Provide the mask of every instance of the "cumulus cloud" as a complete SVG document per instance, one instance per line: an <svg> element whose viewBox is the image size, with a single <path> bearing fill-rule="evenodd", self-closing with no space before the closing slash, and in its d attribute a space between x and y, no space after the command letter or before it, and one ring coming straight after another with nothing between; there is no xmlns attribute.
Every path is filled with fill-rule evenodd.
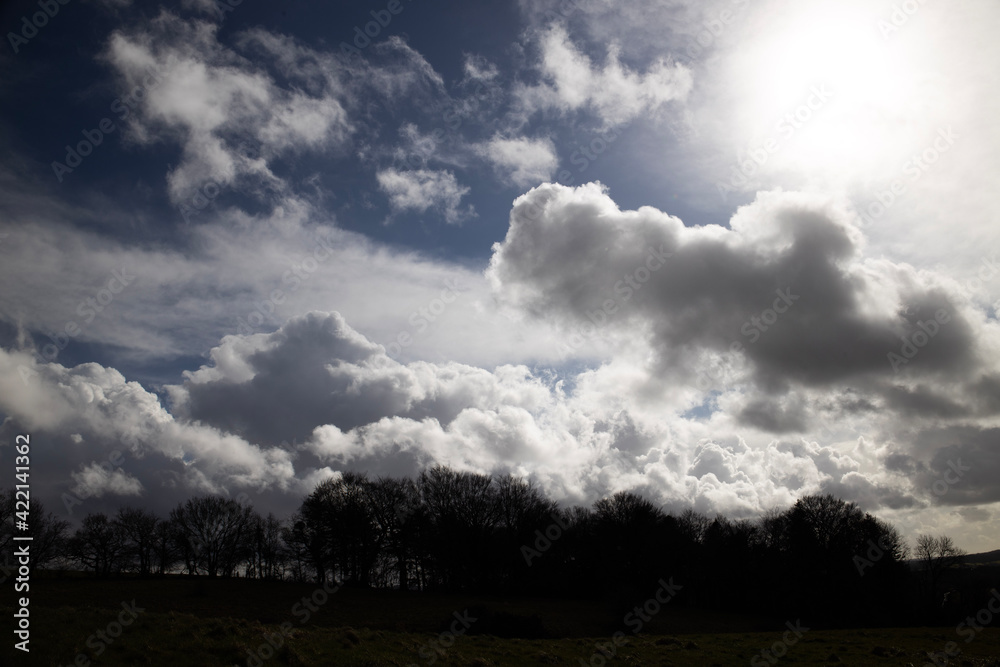
<svg viewBox="0 0 1000 667"><path fill-rule="evenodd" d="M550 179L558 166L558 160L553 142L549 138L531 139L525 137L513 138L505 138L495 135L491 140L477 147L477 152L492 163L505 179L520 187L533 186Z"/></svg>
<svg viewBox="0 0 1000 667"><path fill-rule="evenodd" d="M632 120L643 114L658 113L668 102L685 99L694 84L691 73L686 67L665 59L656 60L644 73L636 72L621 64L619 47L614 43L609 47L604 67L596 67L588 56L574 46L563 24L555 24L543 30L540 36L541 62L538 67L542 82L536 85L521 85L515 92L528 114L538 110L552 109L562 112L588 110L595 114L605 126L618 125Z"/></svg>
<svg viewBox="0 0 1000 667"><path fill-rule="evenodd" d="M748 418L759 423L785 424L797 407L770 405L768 396L784 396L794 388L830 388L840 385L876 389L887 405L902 410L919 400L941 406L947 398L920 386L928 381L961 383L990 376L978 369L993 368L990 353L996 342L997 327L983 323L962 293L941 277L887 261L861 257L862 238L849 212L830 202L799 194L761 193L754 204L740 209L726 228L720 226L688 227L679 219L648 207L622 212L600 185L590 184L575 189L547 183L516 200L506 239L495 246L488 275L499 298L523 311L572 324L607 320L606 330L643 337L652 348L654 369L691 377L706 355L725 355L737 350L746 362L743 374L763 395L744 408ZM970 384L963 393L974 394Z"/></svg>
<svg viewBox="0 0 1000 667"><path fill-rule="evenodd" d="M995 503L995 489L982 475L996 474L998 464L985 445L995 435L998 325L974 305L963 287L938 274L863 255L864 241L851 212L830 200L794 193L760 193L754 203L740 209L727 226L687 227L678 219L652 208L623 212L598 183L572 188L547 183L518 198L512 210L507 238L496 244L487 276L498 299L519 313L563 327L571 347L575 338L603 338L611 342L600 367L577 378L578 395L607 396L614 386L633 393L631 411L638 411L644 396L706 425L708 436L771 434L771 438L823 433L835 441L859 432L872 434L878 445L853 445L850 459L839 448L780 444L796 455L806 454L815 470L804 477L787 461L771 465L786 492L816 487L873 507L900 509L928 505ZM757 440L738 466L741 449L703 445L694 452L689 474L721 493L736 493L748 463L764 444ZM945 495L931 493L935 483L959 457L977 466ZM682 420L666 419L674 428L687 429ZM751 486L759 498L760 480Z"/></svg>
<svg viewBox="0 0 1000 667"><path fill-rule="evenodd" d="M971 306L961 287L935 274L863 256L864 241L849 212L830 202L800 194L766 193L735 216L729 226L690 227L657 209L621 210L599 184L570 188L546 183L516 200L506 238L496 245L487 276L494 298L517 315L565 331L592 325L611 342L578 371L557 374L510 363L487 369L457 362L397 361L338 314L322 312L287 318L251 333L233 327L211 350L210 362L167 389L169 405L113 369L95 364L67 368L5 349L0 399L6 429L29 428L44 436L58 494L91 482L106 491L90 503L138 492L143 500L160 493L163 504L192 491L256 490L292 507L305 488L337 470L362 469L375 474L409 475L434 462L482 472L508 471L531 476L556 498L579 503L625 488L643 488L672 508L694 503L699 509L749 515L808 493L831 491L867 506L901 512L923 505L965 506L996 501L990 482L998 471L989 451L997 401L996 323ZM128 255L146 280L136 280L134 297L160 310L165 288L211 278L220 285L242 286L248 248L296 248L305 222L280 218L247 225L234 237L217 230L203 244L213 265L163 252L133 255L106 245L90 251L84 236L10 235L15 252L31 256L35 243L61 255L103 257L108 271ZM339 271L391 276L391 282L370 284L371 296L442 278L416 259L361 251L348 234L329 232L337 261L326 260L290 299L312 291L328 303L342 282ZM895 373L887 360L942 308L951 318ZM978 466L944 495L934 495L934 485L955 457ZM289 259L255 254L257 272L280 285ZM115 449L127 454L120 474L98 467ZM798 297L771 323L779 289ZM699 374L710 360L722 370L702 386ZM403 322L414 307L396 306ZM243 258L230 266L227 251ZM30 297L30 285L15 290Z"/></svg>
<svg viewBox="0 0 1000 667"><path fill-rule="evenodd" d="M240 30L252 17L197 0L146 17L124 0L104 1L124 23L89 46L111 79L88 83L79 100L112 90L121 130L100 154L129 153L127 160L96 160L58 192L33 177L29 161L45 166L44 148L0 168L5 226L0 242L0 464L7 465L14 433L32 432L36 495L58 510L67 492L86 497L86 512L134 502L162 513L192 493L251 493L261 510L290 511L317 482L348 470L409 476L432 464L528 476L559 501L584 504L621 489L637 489L667 507L750 516L810 493L834 493L899 522L908 533L953 531L987 543L997 501L1000 332L991 281L997 275L987 223L989 183L993 110L969 77L948 75L987 61L969 45L982 10L959 11L964 46L915 24L893 39L898 58L932 95L901 96L879 84L883 113L857 113L836 105L866 84L853 75L837 79L833 100L745 183L808 188L808 193L767 190L735 212L719 201L715 180L774 128L796 86L777 96L759 84L783 68L755 65L754 52L783 53L784 21L762 24L760 11L795 8L788 2L757 9L728 1L521 0L520 27L496 25L499 42L525 38L504 51L491 38L476 52L434 50L442 74L401 34L368 43L361 58L346 58L334 41L324 47L261 27ZM932 117L953 123L961 142L872 225L861 228L847 202L815 193L842 192L860 207L899 176L898 165L920 148ZM559 170L558 150L635 123L588 176L612 183L617 194L660 205L625 211L599 183L573 188L546 183ZM193 225L174 231L178 211L156 210L165 199L182 206L212 182L223 192ZM426 224L416 235L370 224L405 213L439 217L451 226L480 215L476 230ZM946 273L936 261L902 262L935 254L961 266ZM791 32L798 43L824 22L806 21ZM928 38L953 45L950 57L924 47ZM528 190L510 209L500 187ZM885 142L885 117L906 140ZM881 158L871 152L880 144L907 149ZM969 233L943 238L957 219ZM725 8L735 19L715 24Z"/></svg>
<svg viewBox="0 0 1000 667"><path fill-rule="evenodd" d="M396 211L414 211L421 214L433 209L440 213L448 224L458 224L476 214L471 206L465 209L460 208L462 198L470 192L469 188L459 185L454 173L446 170L399 170L390 167L377 173L379 187L388 195L392 208Z"/></svg>
<svg viewBox="0 0 1000 667"><path fill-rule="evenodd" d="M833 492L872 508L904 509L935 501L931 483L952 457L975 461L983 470L965 476L948 503L991 502L990 478L997 470L984 445L954 450L954 439L990 441L991 431L971 428L963 433L937 434L925 428L914 449L883 434L881 443L820 444L811 439L770 436L768 424L748 429L718 413L707 422L663 411L663 405L646 406L640 396L620 391L609 400L600 384L617 362L580 375L573 390L523 366L507 365L490 370L454 363L396 362L336 314L315 312L289 321L274 333L227 335L211 353L212 362L186 375L182 384L167 387L169 410L153 395L113 370L92 363L72 368L38 363L27 354L1 351L0 409L9 416L3 429L29 428L42 443L35 449L41 463L64 473L53 492L94 489L90 496L158 497L162 507L191 492L279 494L289 508L317 481L344 469L363 469L372 474L411 475L436 462L478 472L512 472L532 477L552 496L567 502L586 502L621 489L642 488L672 509L694 504L699 510L749 516L807 493ZM120 471L102 465L118 449L126 455Z"/></svg>
<svg viewBox="0 0 1000 667"><path fill-rule="evenodd" d="M31 433L33 464L47 472L36 488L40 497L54 510L72 512L73 503L66 503L67 493L86 500L94 510L134 496L162 510L183 497L205 492L229 494L241 489L258 493L268 490L285 494L304 490L295 475L294 452L276 447L261 447L208 426L177 421L152 394L114 370L89 362L69 369L55 363L40 363L29 354L0 349L0 410L7 416L0 429L11 442L15 432Z"/></svg>
<svg viewBox="0 0 1000 667"><path fill-rule="evenodd" d="M175 413L183 420L201 423L250 441L273 445L286 438L297 444L303 469L364 469L374 474L410 475L435 462L481 472L514 472L531 476L556 497L574 502L625 488L644 487L667 503L695 502L701 510L749 514L792 501L798 494L831 490L862 501L868 506L910 507L918 503L906 478L880 471L882 450L854 444L850 452L804 440L778 440L758 436L752 444L735 434L734 424L702 425L645 408L633 397L594 401L602 392L583 380L572 393L521 366L502 366L490 371L454 363L397 363L355 331L336 313L313 313L290 322L274 334L228 337L212 354L215 364L188 374L184 383L169 388Z"/></svg>

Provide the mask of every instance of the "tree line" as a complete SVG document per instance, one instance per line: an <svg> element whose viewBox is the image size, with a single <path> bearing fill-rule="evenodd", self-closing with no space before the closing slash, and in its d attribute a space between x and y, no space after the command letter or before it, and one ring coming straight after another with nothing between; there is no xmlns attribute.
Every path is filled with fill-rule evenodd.
<svg viewBox="0 0 1000 667"><path fill-rule="evenodd" d="M827 623L897 623L922 621L938 610L946 572L963 555L947 537L919 536L915 551L921 566L910 567L908 545L893 526L832 495L805 496L787 510L772 510L756 520L709 517L689 509L674 516L635 492L620 492L586 507L560 508L529 481L513 476L482 475L436 466L411 479L348 473L320 483L288 520L259 514L248 504L211 495L184 500L165 518L135 507L122 507L116 514L92 513L74 530L32 500L33 566L52 564L83 569L104 577L130 573L145 576L182 572L193 575L325 582L329 580L360 587L515 595L600 597L614 603L641 597L652 582L669 577L684 586L678 604L759 614L796 615ZM0 503L0 545L8 548L13 532L13 491L7 491Z"/></svg>

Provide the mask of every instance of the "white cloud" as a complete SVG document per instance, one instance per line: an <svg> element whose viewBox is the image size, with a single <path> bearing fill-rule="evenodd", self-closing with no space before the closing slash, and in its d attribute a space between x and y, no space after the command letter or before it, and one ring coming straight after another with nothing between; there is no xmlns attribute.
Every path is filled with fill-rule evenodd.
<svg viewBox="0 0 1000 667"><path fill-rule="evenodd" d="M122 470L93 462L72 473L71 477L76 484L70 489L73 494L85 499L91 497L101 497L107 494L121 496L141 496L143 491L142 483L133 476Z"/></svg>
<svg viewBox="0 0 1000 667"><path fill-rule="evenodd" d="M931 6L885 47L886 62L909 60L912 69L865 98L869 63L860 50L841 60L839 35L855 29L851 21L757 24L759 5L714 32L702 60L681 67L672 61L723 8L747 3L586 0L553 22L557 1L521 2L537 64L512 47L512 61L455 53L450 82L401 37L372 43L357 60L258 28L235 34L164 12L143 27L115 31L104 48L121 96L132 94L124 148L175 152L166 183L175 204L212 180L257 200L253 213L220 201L180 238L142 245L105 233L134 215L106 199L84 208L0 169L7 202L1 281L0 442L17 428L37 432L39 465L53 472L38 494L89 490L94 510L132 495L166 507L193 492L253 489L289 509L318 481L348 469L407 476L432 463L529 475L559 500L586 502L619 489L639 488L668 505L747 516L808 493L830 492L886 512L909 531L949 530L986 544L997 497L1000 333L987 283L956 282L936 263L906 264L899 257L946 257L969 275L995 255L989 205L997 96L981 95L984 37L996 8L949 10L949 21L935 21ZM369 224L372 192L329 193L312 170L317 151L330 161L331 180L348 168L377 184L395 213L433 214L454 225L475 214L466 197L486 164L505 182L531 191L489 219L511 222L482 276L484 258L446 262L345 232ZM651 207L623 210L598 183L574 189L544 183L558 168L556 144L586 126L619 126L639 119L604 178L628 182L630 202L645 179L682 199L701 227ZM813 75L813 64L841 75L830 104L740 187L783 185L734 212L690 193L719 178L788 108L804 101L793 75ZM937 130L953 122L960 141L871 228L859 229L848 202L869 203ZM60 343L70 322L81 327L68 344L92 343L102 363L65 367L28 356L34 341ZM211 361L166 388L167 404L111 366L148 381L148 368L192 368L191 356L208 349ZM116 270L136 277L91 319L80 306L101 293ZM973 467L941 497L932 490L956 459ZM692 134L681 141L655 121L686 112ZM864 130L891 125L898 156L883 132L840 132L857 120ZM127 453L121 469L105 468L113 447ZM923 332L928 340L909 356L900 346ZM152 215L139 224L169 227L176 219ZM779 79L793 83L778 97L765 87ZM203 0L185 0L186 7L214 11ZM906 355L894 373L886 355ZM853 94L861 107L835 107ZM948 320L926 328L942 309Z"/></svg>
<svg viewBox="0 0 1000 667"><path fill-rule="evenodd" d="M401 171L390 167L377 173L379 187L389 196L391 205L395 211L415 211L422 214L433 208L441 213L448 224L458 224L475 214L471 206L464 210L460 209L462 197L469 193L470 189L459 185L454 173L443 170L439 171L423 169Z"/></svg>
<svg viewBox="0 0 1000 667"><path fill-rule="evenodd" d="M254 29L236 36L238 51L219 42L216 24L185 20L164 11L144 29L120 30L112 33L104 56L119 75L125 103L117 113L126 113L131 138L143 144L159 141L178 142L182 148L182 161L168 173L169 193L176 204L189 204L196 192L210 182L226 186L243 186L258 197L269 190L282 193L287 186L272 170L276 159L291 152L337 150L345 147L357 130L348 112L373 94L389 103L402 97L443 95L443 80L424 58L397 36L371 46L372 61L343 61L338 54L313 50L288 37ZM248 58L262 52L275 63L278 75L274 76Z"/></svg>
<svg viewBox="0 0 1000 667"><path fill-rule="evenodd" d="M350 328L339 314L313 313L292 321L273 334L228 338L212 353L217 364L189 375L184 384L169 388L177 413L181 418L239 434L250 441L276 444L279 438L304 442L303 450L316 457L310 467L363 468L375 474L411 474L433 462L476 471L511 470L538 478L551 493L563 499L589 498L633 484L655 485L663 498L678 500L692 487L702 507L747 512L792 496L780 486L791 482L796 490L820 488L825 478L837 479L860 468L855 462L839 468L825 464L843 457L829 448L810 445L796 455L772 446L761 453L739 442L726 445L680 440L661 416L650 420L628 395L618 397L631 407L624 411L606 401L591 402L592 387L571 396L520 366L500 366L491 372L454 363L396 363ZM774 480L766 463L788 458L787 481ZM278 412L263 406L283 405Z"/></svg>
<svg viewBox="0 0 1000 667"><path fill-rule="evenodd" d="M522 137L510 139L495 135L490 141L477 147L477 152L491 162L497 169L503 173L505 178L520 187L533 186L550 179L558 166L558 160L553 142L549 138L533 139Z"/></svg>
<svg viewBox="0 0 1000 667"><path fill-rule="evenodd" d="M250 327L255 331L273 331L291 316L317 309L335 308L373 340L386 345L408 335L408 345L392 354L401 358L450 359L477 364L494 364L553 355L557 346L551 330L528 323L514 324L496 309L480 268L433 260L421 253L378 246L359 234L333 227L331 217L301 198L285 197L269 212L251 215L234 208L204 214L205 223L188 229L189 247L149 247L116 240L70 223L96 214L87 209L54 206L51 191L18 187L16 198L18 212L11 215L3 249L8 261L0 262L0 312L5 325L27 332L57 333L63 347L89 343L108 345L129 360L168 359L204 353L225 336ZM116 271L135 278L98 311L87 306L87 299L97 299ZM443 313L424 316L418 311L432 306L449 284L459 285L459 297ZM114 201L105 201L99 212L105 219L126 220L130 211L119 209ZM153 225L170 226L171 216L155 217ZM37 352L51 342L42 337Z"/></svg>
<svg viewBox="0 0 1000 667"><path fill-rule="evenodd" d="M609 47L604 68L595 67L588 56L580 51L571 41L565 28L560 23L543 30L540 37L541 61L538 68L544 81L539 85L520 85L516 93L528 114L536 110L553 109L565 112L587 109L595 113L606 126L620 125L645 114L653 114L659 111L669 102L684 99L691 90L693 83L691 72L683 66L662 58L656 61L643 73L637 73L620 63L618 47L614 44Z"/></svg>
<svg viewBox="0 0 1000 667"><path fill-rule="evenodd" d="M214 363L186 376L183 384L170 387L172 414L160 406L158 399L113 370L90 364L70 369L53 364L38 364L26 355L0 350L0 409L16 423L32 430L42 444L33 449L43 464L65 475L64 489L96 484L107 493L155 495L166 506L187 494L200 491L278 493L292 506L315 481L345 469L366 469L370 474L411 475L434 462L481 472L511 471L534 478L553 498L582 503L621 489L643 488L673 509L693 504L698 510L748 516L773 506L785 506L802 494L830 491L872 507L903 511L927 504L932 481L949 455L954 436L920 427L931 443L927 451L910 450L925 472L901 475L882 464L888 454L904 445L883 442L836 442L828 429L825 446L812 438L776 438L764 431L739 425L735 409L716 412L708 421L679 416L676 401L648 401L621 382L618 373L630 364L619 360L577 376L572 393L523 366L502 365L491 371L455 363L398 363L348 325L337 313L314 313L291 320L275 333L227 336L212 353ZM988 503L997 462L969 438L989 439L989 432L972 429L966 437L971 447L958 454L982 467L958 492ZM894 417L888 410L874 426L870 418L839 410L828 419L843 431L891 429ZM128 454L119 474L106 475L93 461L107 460L113 447ZM22 365L37 373L24 384L16 370ZM60 437L60 433L83 434L82 440Z"/></svg>
<svg viewBox="0 0 1000 667"><path fill-rule="evenodd" d="M466 54L463 64L464 73L467 80L479 82L490 82L496 79L500 74L498 67L493 63L481 56Z"/></svg>
<svg viewBox="0 0 1000 667"><path fill-rule="evenodd" d="M292 493L297 488L293 463L294 453L278 447L261 448L237 437L203 425L177 422L160 404L156 396L144 390L137 382L128 382L119 372L90 362L70 369L57 364L39 363L27 354L0 349L0 410L9 417L0 427L5 431L14 428L31 429L33 463L45 469L51 509L56 509L60 493L73 492L85 499L112 496L142 496L146 502L168 507L180 497L207 490L223 492L239 489L273 489ZM66 434L83 435L82 442Z"/></svg>
<svg viewBox="0 0 1000 667"><path fill-rule="evenodd" d="M125 105L119 113L127 113L132 137L143 143L164 139L179 142L184 150L181 162L168 175L169 190L174 203L185 203L209 181L229 186L242 177L263 179L274 187L281 187L268 166L270 158L290 150L316 150L345 143L352 129L343 104L344 87L332 84L312 95L284 86L216 39L217 26L203 22L185 21L164 11L145 30L115 31L109 40L105 57L121 77ZM241 148L249 141L253 150Z"/></svg>

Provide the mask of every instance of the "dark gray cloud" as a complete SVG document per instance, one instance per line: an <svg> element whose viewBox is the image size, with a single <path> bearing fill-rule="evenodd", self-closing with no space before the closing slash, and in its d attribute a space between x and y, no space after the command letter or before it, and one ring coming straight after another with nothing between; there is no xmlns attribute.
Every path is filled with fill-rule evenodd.
<svg viewBox="0 0 1000 667"><path fill-rule="evenodd" d="M382 347L371 342L350 327L339 313L313 313L292 320L275 333L248 338L231 337L212 352L215 367L206 367L193 374L183 385L171 387L175 414L237 434L253 442L269 444L307 440L317 426L330 425L346 431L393 416L418 420L431 419L447 426L463 409L481 404L484 393L489 395L493 378L487 371L457 364L439 366L417 363L406 366L389 358Z"/></svg>
<svg viewBox="0 0 1000 667"><path fill-rule="evenodd" d="M994 503L1000 500L1000 489L997 484L1000 474L1000 428L956 425L922 431L917 437L915 445L918 450L925 452L927 467L915 479L916 485L926 490L937 505L973 505Z"/></svg>
<svg viewBox="0 0 1000 667"><path fill-rule="evenodd" d="M741 410L745 423L777 433L805 430L809 423L806 401L778 409L766 396L779 397L801 389L856 388L867 396L855 407L862 409L881 394L881 409L956 417L966 412L957 398L902 385L919 379L962 382L984 356L962 300L929 277L916 274L906 266L860 260L862 238L846 212L804 194L764 193L737 213L729 227L685 227L680 220L651 208L622 212L597 184L574 189L545 184L516 201L507 238L496 247L488 274L500 299L534 316L574 326L605 322L602 330L645 337L655 359L649 371L675 378L698 374L697 360L737 348L744 356L749 379L760 395Z"/></svg>
<svg viewBox="0 0 1000 667"><path fill-rule="evenodd" d="M809 427L806 411L801 400L793 400L791 405L785 406L776 401L765 398L758 398L747 403L738 414L738 418L742 422L753 426L763 431L779 434L805 432Z"/></svg>

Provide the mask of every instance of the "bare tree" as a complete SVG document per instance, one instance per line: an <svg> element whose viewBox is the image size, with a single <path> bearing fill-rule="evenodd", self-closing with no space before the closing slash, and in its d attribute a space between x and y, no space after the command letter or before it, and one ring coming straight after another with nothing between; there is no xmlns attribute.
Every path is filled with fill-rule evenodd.
<svg viewBox="0 0 1000 667"><path fill-rule="evenodd" d="M422 502L427 512L429 526L425 536L424 546L428 554L428 565L435 571L438 582L452 589L464 589L476 583L476 579L489 574L481 565L490 559L489 538L498 525L500 513L493 476L451 470L442 466L436 466L421 473L418 484Z"/></svg>
<svg viewBox="0 0 1000 667"><path fill-rule="evenodd" d="M834 550L846 549L850 553L858 548L857 542L861 535L860 528L865 519L865 514L853 503L844 501L830 494L801 497L789 511L789 526L792 538L800 548L811 547L822 553L827 554Z"/></svg>
<svg viewBox="0 0 1000 667"><path fill-rule="evenodd" d="M87 515L68 543L67 551L70 559L80 564L83 568L92 570L97 577L105 577L118 572L121 566L124 547L122 536L118 526L103 513Z"/></svg>
<svg viewBox="0 0 1000 667"><path fill-rule="evenodd" d="M256 514L251 517L248 535L248 576L264 579L274 579L281 578L283 574L285 557L282 539L282 523L270 512L266 518Z"/></svg>
<svg viewBox="0 0 1000 667"><path fill-rule="evenodd" d="M245 546L253 511L251 507L242 505L233 500L210 496L203 496L190 499L171 511L171 521L176 525L178 542L185 552L189 573L201 571L211 577L232 575L238 563L246 557Z"/></svg>
<svg viewBox="0 0 1000 667"><path fill-rule="evenodd" d="M325 550L318 545L314 546L314 542L319 539L315 532L306 522L299 513L295 513L289 518L287 526L282 529L281 534L286 560L291 569L291 575L294 581L305 582L309 577L309 570L311 566L317 580L323 583L325 575L321 575L321 570L325 573Z"/></svg>
<svg viewBox="0 0 1000 667"><path fill-rule="evenodd" d="M682 513L677 519L678 525L682 535L688 539L695 543L701 543L708 529L712 522L708 517L689 508Z"/></svg>
<svg viewBox="0 0 1000 667"><path fill-rule="evenodd" d="M785 511L773 508L763 513L758 522L759 530L758 535L761 545L765 548L776 552L785 550L787 546L786 542L788 517Z"/></svg>
<svg viewBox="0 0 1000 667"><path fill-rule="evenodd" d="M29 565L32 569L51 562L65 553L66 533L69 526L68 522L60 519L51 512L46 512L42 502L32 499L29 505L29 529L26 534L32 538L29 561Z"/></svg>
<svg viewBox="0 0 1000 667"><path fill-rule="evenodd" d="M151 574L153 560L156 543L156 529L160 521L156 515L147 511L126 506L119 510L114 521L123 539L126 557L134 564L140 574L144 576Z"/></svg>
<svg viewBox="0 0 1000 667"><path fill-rule="evenodd" d="M176 525L171 521L160 520L155 526L152 537L152 552L157 574L162 575L169 571L181 557L181 553L178 549L177 544Z"/></svg>
<svg viewBox="0 0 1000 667"><path fill-rule="evenodd" d="M936 603L938 587L943 573L949 568L961 563L967 553L955 546L951 538L943 535L936 537L930 535L922 534L917 537L915 555L920 564L927 583L928 602L932 605Z"/></svg>
<svg viewBox="0 0 1000 667"><path fill-rule="evenodd" d="M877 536L875 540L879 546L891 560L902 563L909 557L910 551L908 544L895 526L881 519L874 517L870 517L874 527L874 531Z"/></svg>
<svg viewBox="0 0 1000 667"><path fill-rule="evenodd" d="M376 548L383 554L386 570L384 578L391 583L397 583L401 590L408 590L413 559L414 535L415 520L420 509L418 492L416 486L411 480L403 479L381 478L368 484L368 495L372 519L376 529Z"/></svg>

